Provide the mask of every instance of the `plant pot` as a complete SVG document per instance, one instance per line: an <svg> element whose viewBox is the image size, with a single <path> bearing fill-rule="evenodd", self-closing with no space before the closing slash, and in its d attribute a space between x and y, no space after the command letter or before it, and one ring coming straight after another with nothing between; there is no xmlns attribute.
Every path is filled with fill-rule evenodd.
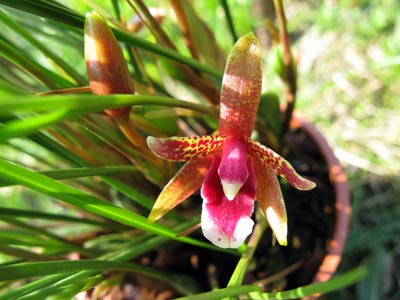
<svg viewBox="0 0 400 300"><path fill-rule="evenodd" d="M351 211L351 205L350 201L351 195L346 176L341 166L332 149L329 145L327 141L315 127L314 125L307 121L306 117L297 111L293 116L291 124L291 129L298 129L304 132L315 144L325 160L329 174L329 179L334 189L335 195L335 222L332 234L329 240L325 256L322 261L312 281L313 283L324 282L330 279L336 271L341 260L343 250L345 245L349 227ZM306 299L314 299L319 296L309 297Z"/></svg>

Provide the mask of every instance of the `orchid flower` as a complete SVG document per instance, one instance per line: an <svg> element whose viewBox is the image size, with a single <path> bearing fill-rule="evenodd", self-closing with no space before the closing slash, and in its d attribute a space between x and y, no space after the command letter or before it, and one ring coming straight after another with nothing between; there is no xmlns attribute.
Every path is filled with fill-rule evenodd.
<svg viewBox="0 0 400 300"><path fill-rule="evenodd" d="M147 143L151 151L160 157L169 160L187 162L162 190L148 218L149 222L154 222L191 195L201 187L201 196L203 200L201 220L201 225L204 236L217 246L224 248L238 248L252 231L254 223L251 217L254 209L254 200L257 200L280 245L287 245L287 219L285 206L277 175L282 177L297 189L308 190L315 187L314 183L300 176L287 161L267 147L250 138L252 132L261 94L261 52L259 44L254 34L249 33L237 41L228 59L222 82L218 135L205 136L160 138L148 137Z"/></svg>

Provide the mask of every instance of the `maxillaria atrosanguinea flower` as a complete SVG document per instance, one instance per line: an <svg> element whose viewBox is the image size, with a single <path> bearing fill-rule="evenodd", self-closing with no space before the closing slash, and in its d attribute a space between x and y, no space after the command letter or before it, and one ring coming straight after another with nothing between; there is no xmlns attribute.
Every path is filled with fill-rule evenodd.
<svg viewBox="0 0 400 300"><path fill-rule="evenodd" d="M148 137L147 142L150 149L158 156L167 160L187 162L162 190L148 218L149 222L154 222L201 187L201 196L203 200L201 225L204 236L217 246L224 248L238 248L252 231L254 223L251 217L254 209L254 200L258 201L280 245L287 245L287 223L286 210L277 175L282 177L297 189L308 190L315 187L314 183L300 176L287 161L267 147L250 139L260 99L261 89L261 60L259 44L253 33L249 33L238 40L231 52L225 70L222 84L218 135L193 137L180 137L162 138Z"/></svg>

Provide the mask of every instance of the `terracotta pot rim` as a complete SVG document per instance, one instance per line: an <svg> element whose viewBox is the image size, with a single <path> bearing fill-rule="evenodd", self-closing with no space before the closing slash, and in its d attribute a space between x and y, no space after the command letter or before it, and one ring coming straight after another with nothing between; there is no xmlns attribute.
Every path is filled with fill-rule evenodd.
<svg viewBox="0 0 400 300"><path fill-rule="evenodd" d="M351 210L351 195L347 179L342 167L335 155L333 150L329 145L327 141L314 125L310 123L304 115L299 112L294 112L291 124L292 128L299 128L310 137L312 141L316 144L327 164L329 169L329 176L331 182L334 187L336 200L335 204L336 212L336 220L333 234L329 244L328 250L313 280L313 283L328 281L336 271L340 263L347 236L349 229Z"/></svg>

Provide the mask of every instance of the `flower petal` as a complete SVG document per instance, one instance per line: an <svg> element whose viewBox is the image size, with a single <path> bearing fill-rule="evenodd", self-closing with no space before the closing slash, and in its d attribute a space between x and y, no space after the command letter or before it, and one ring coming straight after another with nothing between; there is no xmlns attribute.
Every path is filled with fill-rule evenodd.
<svg viewBox="0 0 400 300"><path fill-rule="evenodd" d="M233 137L227 137L223 144L222 155L220 164L218 169L218 173L220 178L224 193L228 200L233 200L247 179L249 174L247 167L246 156L246 144L240 139Z"/></svg>
<svg viewBox="0 0 400 300"><path fill-rule="evenodd" d="M282 177L288 181L292 186L300 190L308 190L313 189L316 185L315 183L300 176L291 165L291 164L279 155L267 147L255 141L248 139L247 142L248 150L248 154L259 160L270 167L274 170L276 174Z"/></svg>
<svg viewBox="0 0 400 300"><path fill-rule="evenodd" d="M169 211L192 195L197 190L200 188L204 178L211 164L212 160L211 158L206 158L186 163L168 183L161 192L156 201L148 218L149 223L156 221Z"/></svg>
<svg viewBox="0 0 400 300"><path fill-rule="evenodd" d="M219 133L225 136L250 136L252 132L261 94L262 81L261 60L261 52L259 44L253 33L249 33L239 39L233 48L229 57L225 70L222 83L220 106Z"/></svg>
<svg viewBox="0 0 400 300"><path fill-rule="evenodd" d="M204 180L201 192L203 200L203 207L201 219L202 229L204 236L217 246L224 248L238 248L252 231L254 223L251 218L254 208L254 201L256 190L256 185L253 165L251 160L248 161L249 176L246 182L240 191L233 200L228 200L224 194L217 171L220 161L220 157L215 157L208 173Z"/></svg>
<svg viewBox="0 0 400 300"><path fill-rule="evenodd" d="M224 137L218 136L210 136L188 137L157 138L149 136L147 139L147 143L150 150L158 156L165 159L175 161L190 161L206 157L216 151L221 149Z"/></svg>
<svg viewBox="0 0 400 300"><path fill-rule="evenodd" d="M261 208L265 215L270 226L280 245L287 246L287 218L285 205L279 182L275 173L270 167L259 164L255 164L256 182L257 182L256 189L256 198L259 203Z"/></svg>

